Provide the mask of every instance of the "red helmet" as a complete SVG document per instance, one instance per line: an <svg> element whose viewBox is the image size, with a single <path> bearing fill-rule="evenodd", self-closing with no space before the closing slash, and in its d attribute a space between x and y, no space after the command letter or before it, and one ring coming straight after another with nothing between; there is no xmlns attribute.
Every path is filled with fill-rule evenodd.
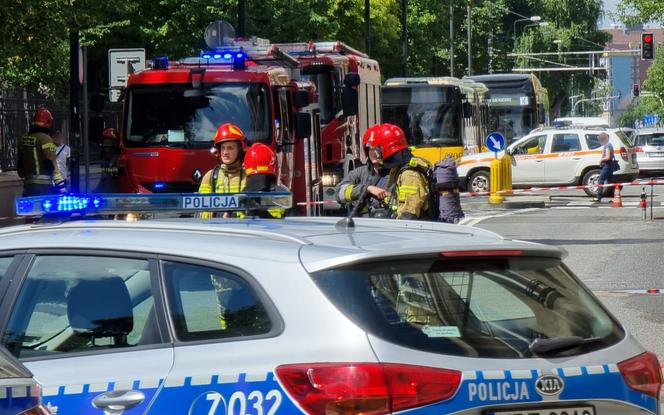
<svg viewBox="0 0 664 415"><path fill-rule="evenodd" d="M380 124L377 124L370 126L365 132L362 139L362 147L367 147L369 143L369 142L377 133L380 130L381 126Z"/></svg>
<svg viewBox="0 0 664 415"><path fill-rule="evenodd" d="M216 147L224 142L233 141L239 141L239 142L243 151L246 149L246 138L244 133L237 125L230 123L224 123L219 126L214 137L214 146Z"/></svg>
<svg viewBox="0 0 664 415"><path fill-rule="evenodd" d="M406 137L402 129L395 125L386 123L381 125L379 129L375 132L373 137L368 141L370 150L377 151L377 158L380 160L384 160L396 153L400 151L408 148Z"/></svg>
<svg viewBox="0 0 664 415"><path fill-rule="evenodd" d="M32 124L36 126L46 128L50 128L53 120L53 118L49 110L40 106L35 112L32 120Z"/></svg>
<svg viewBox="0 0 664 415"><path fill-rule="evenodd" d="M244 158L244 166L247 176L251 176L255 174L270 174L276 177L277 171L277 158L275 152L267 145L260 143L255 143L247 151Z"/></svg>

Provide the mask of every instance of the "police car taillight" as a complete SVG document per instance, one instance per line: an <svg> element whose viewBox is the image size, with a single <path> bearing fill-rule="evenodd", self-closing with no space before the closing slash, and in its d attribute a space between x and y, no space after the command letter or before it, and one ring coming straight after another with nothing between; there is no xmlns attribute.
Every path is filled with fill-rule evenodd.
<svg viewBox="0 0 664 415"><path fill-rule="evenodd" d="M289 393L308 414L357 414L372 415L385 414L425 405L452 397L459 386L462 374L458 371L411 365L368 363L318 363L314 364L299 364L278 366L276 370L277 376Z"/></svg>
<svg viewBox="0 0 664 415"><path fill-rule="evenodd" d="M650 352L646 352L628 360L618 363L618 367L621 373L623 378L629 387L659 399L659 397L662 381L662 376L660 364L657 356Z"/></svg>
<svg viewBox="0 0 664 415"><path fill-rule="evenodd" d="M624 161L629 161L627 149L625 147L621 147L620 149L620 153L621 157Z"/></svg>

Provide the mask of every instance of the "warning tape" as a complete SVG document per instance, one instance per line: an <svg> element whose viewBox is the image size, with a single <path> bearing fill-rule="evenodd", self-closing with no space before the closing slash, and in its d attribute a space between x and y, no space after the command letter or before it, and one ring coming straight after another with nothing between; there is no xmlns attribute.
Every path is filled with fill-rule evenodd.
<svg viewBox="0 0 664 415"><path fill-rule="evenodd" d="M549 191L572 190L576 190L603 187L601 188L612 187L639 186L664 185L664 180L649 180L647 181L639 181L619 183L614 183L599 185L598 184L592 185L559 186L551 187L534 187L522 189L504 190L494 192L497 194L502 194L509 193L514 194L544 192ZM465 192L460 194L460 196L465 197L485 196L493 194L491 192Z"/></svg>
<svg viewBox="0 0 664 415"><path fill-rule="evenodd" d="M608 292L615 293L636 294L648 294L652 295L659 294L664 294L664 288L651 288L649 289L635 289L611 290Z"/></svg>

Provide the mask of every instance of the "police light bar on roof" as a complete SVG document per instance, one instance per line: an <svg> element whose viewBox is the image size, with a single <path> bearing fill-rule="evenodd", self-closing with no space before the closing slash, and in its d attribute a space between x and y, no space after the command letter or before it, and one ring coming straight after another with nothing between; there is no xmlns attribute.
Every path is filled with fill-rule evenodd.
<svg viewBox="0 0 664 415"><path fill-rule="evenodd" d="M16 211L19 216L39 216L77 213L82 214L111 214L153 212L201 212L266 210L274 208L289 209L292 205L292 194L287 192L256 193L241 193L197 194L134 194L56 195L25 197L16 199Z"/></svg>

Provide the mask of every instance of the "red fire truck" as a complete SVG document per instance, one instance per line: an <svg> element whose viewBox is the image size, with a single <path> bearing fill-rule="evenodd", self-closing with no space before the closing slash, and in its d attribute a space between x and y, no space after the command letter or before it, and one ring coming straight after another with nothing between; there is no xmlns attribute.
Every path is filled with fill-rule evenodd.
<svg viewBox="0 0 664 415"><path fill-rule="evenodd" d="M380 99L381 77L378 63L364 54L339 41L276 44L279 49L298 59L301 65L302 79L309 80L316 85L321 122L324 199L328 201L335 200L335 186L349 169L353 169L358 162L366 162L365 156L361 148L361 137L368 127L381 121L381 103ZM326 208L335 209L339 206L325 204Z"/></svg>
<svg viewBox="0 0 664 415"><path fill-rule="evenodd" d="M320 132L317 108L309 103L315 99L315 84L297 79L299 62L262 39L254 38L249 40L237 41L230 47L204 52L200 56L174 61L163 58L155 58L149 68L129 75L124 92L123 119L117 142L119 155L115 172L116 190L122 192L193 192L197 190L201 177L217 163L210 151L215 130L223 122L234 122L246 133L249 143L262 142L276 150L279 156L280 182L292 190L296 201L318 201L322 198ZM247 50L263 50L259 53L248 53ZM306 213L316 213L310 208Z"/></svg>

